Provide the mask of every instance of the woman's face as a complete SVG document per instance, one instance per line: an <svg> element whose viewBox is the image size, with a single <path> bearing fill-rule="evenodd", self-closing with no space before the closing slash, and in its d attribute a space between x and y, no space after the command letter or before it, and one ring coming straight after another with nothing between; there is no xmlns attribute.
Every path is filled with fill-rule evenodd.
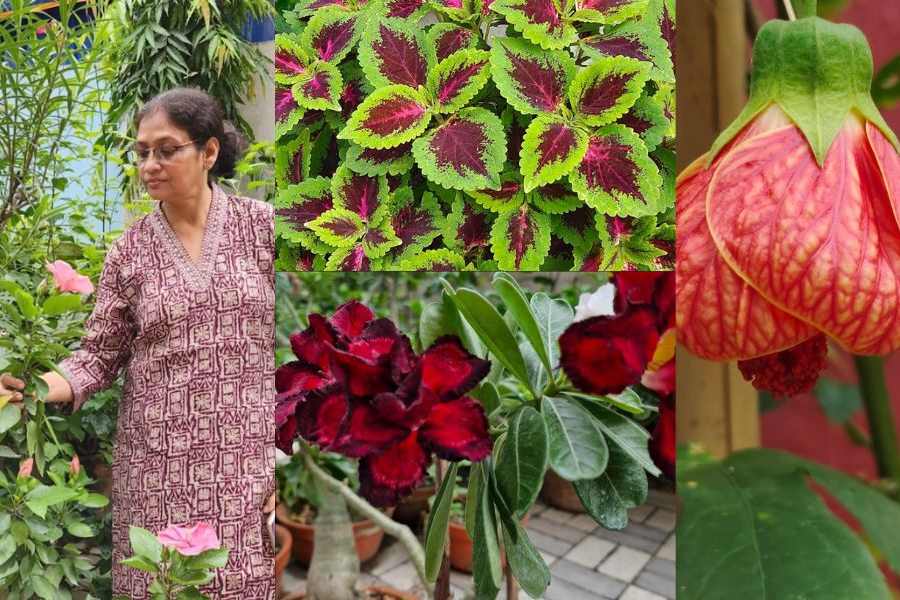
<svg viewBox="0 0 900 600"><path fill-rule="evenodd" d="M164 111L158 110L144 117L140 122L134 148L141 180L151 197L158 201L177 201L199 195L207 184L208 172L215 162L219 149L218 139L212 138L202 147L198 148L187 132L179 128L171 122Z"/></svg>

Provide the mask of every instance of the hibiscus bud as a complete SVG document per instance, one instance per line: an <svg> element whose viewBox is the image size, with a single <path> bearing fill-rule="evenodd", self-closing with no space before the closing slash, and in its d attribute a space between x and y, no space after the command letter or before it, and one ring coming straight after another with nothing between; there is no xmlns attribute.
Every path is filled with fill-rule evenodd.
<svg viewBox="0 0 900 600"><path fill-rule="evenodd" d="M894 207L900 195L900 144L877 110L870 95L873 66L869 45L860 30L813 17L790 22L772 20L761 29L755 44L750 98L745 109L716 141L710 151L685 170L677 180L677 315L679 338L694 354L713 360L755 360L741 369L761 389L778 389L798 393L811 388L824 364L823 342L799 345L825 334L851 353L883 355L900 347L900 326L895 318L900 308L900 231Z"/></svg>
<svg viewBox="0 0 900 600"><path fill-rule="evenodd" d="M73 475L77 476L81 470L80 459L76 453L71 460L69 466L69 472Z"/></svg>
<svg viewBox="0 0 900 600"><path fill-rule="evenodd" d="M80 274L70 265L65 261L57 260L52 263L47 263L47 268L53 277L56 288L61 292L71 292L85 294L89 294L94 291L94 287L89 278Z"/></svg>
<svg viewBox="0 0 900 600"><path fill-rule="evenodd" d="M33 469L34 462L34 458L29 458L24 460L20 463L20 467L18 472L18 476L25 478L30 477Z"/></svg>

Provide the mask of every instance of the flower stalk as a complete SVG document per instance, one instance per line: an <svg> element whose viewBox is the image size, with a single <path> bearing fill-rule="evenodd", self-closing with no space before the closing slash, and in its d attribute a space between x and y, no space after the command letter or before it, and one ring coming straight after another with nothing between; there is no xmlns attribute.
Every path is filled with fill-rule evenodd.
<svg viewBox="0 0 900 600"><path fill-rule="evenodd" d="M898 450L897 433L895 429L895 419L885 381L883 358L874 356L862 356L856 355L854 359L859 379L860 389L869 425L873 451L878 469L878 473L881 478L893 480L895 484L900 485L900 454Z"/></svg>

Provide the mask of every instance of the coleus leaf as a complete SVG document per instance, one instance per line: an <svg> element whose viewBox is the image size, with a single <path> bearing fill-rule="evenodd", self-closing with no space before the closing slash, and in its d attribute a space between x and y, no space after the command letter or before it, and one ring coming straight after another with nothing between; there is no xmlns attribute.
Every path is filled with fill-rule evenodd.
<svg viewBox="0 0 900 600"><path fill-rule="evenodd" d="M515 38L495 38L491 53L491 67L494 82L502 95L516 110L528 114L557 113L565 100L566 91L575 73L575 63L567 52L543 50L521 39Z"/></svg>
<svg viewBox="0 0 900 600"><path fill-rule="evenodd" d="M514 172L507 172L501 175L502 182L500 188L496 190L491 189L473 190L466 192L482 206L494 212L506 212L519 207L525 200L522 184L518 179L518 174Z"/></svg>
<svg viewBox="0 0 900 600"><path fill-rule="evenodd" d="M456 21L464 22L468 20L472 14L472 0L430 0L430 5L434 10L447 16Z"/></svg>
<svg viewBox="0 0 900 600"><path fill-rule="evenodd" d="M550 220L548 216L524 203L517 209L499 214L491 230L491 247L494 257L498 261L499 269L505 271L523 271L538 270L550 251Z"/></svg>
<svg viewBox="0 0 900 600"><path fill-rule="evenodd" d="M426 35L425 49L432 55L432 60L436 63L445 59L458 50L477 47L478 36L471 30L452 23L444 22L432 25Z"/></svg>
<svg viewBox="0 0 900 600"><path fill-rule="evenodd" d="M674 138L676 134L676 100L674 86L670 85L660 85L657 91L653 96L653 98L663 110L663 114L667 121L668 126L664 134L665 137Z"/></svg>
<svg viewBox="0 0 900 600"><path fill-rule="evenodd" d="M646 11L648 0L575 0L575 12L572 17L573 20L590 22L608 25L614 25L642 14Z"/></svg>
<svg viewBox="0 0 900 600"><path fill-rule="evenodd" d="M655 214L661 210L659 205L661 181L657 165L649 158L646 147L636 134L623 125L612 125L591 133L587 152L578 167L569 174L569 180L573 188L584 201L602 214L617 216L638 216Z"/></svg>
<svg viewBox="0 0 900 600"><path fill-rule="evenodd" d="M374 259L380 258L387 254L394 247L399 246L402 242L395 232L393 228L390 220L386 220L374 227L369 227L366 231L362 239L364 251L367 257Z"/></svg>
<svg viewBox="0 0 900 600"><path fill-rule="evenodd" d="M653 97L644 95L640 97L623 117L618 122L628 127L640 136L651 153L661 142L669 128L669 123L665 116L661 103Z"/></svg>
<svg viewBox="0 0 900 600"><path fill-rule="evenodd" d="M320 245L312 229L307 224L333 208L333 203L331 193L331 182L328 178L316 177L295 185L290 185L280 189L274 201L275 215L275 231L278 236L295 243L299 243L311 250L319 249Z"/></svg>
<svg viewBox="0 0 900 600"><path fill-rule="evenodd" d="M363 147L376 149L391 148L413 140L424 132L431 118L427 101L421 93L409 87L400 85L392 85L377 90L367 97L352 115L347 125L337 136L341 139L348 139Z"/></svg>
<svg viewBox="0 0 900 600"><path fill-rule="evenodd" d="M548 214L559 214L569 212L585 205L584 203L570 187L561 182L558 182L542 186L531 192L528 197L528 201L542 211Z"/></svg>
<svg viewBox="0 0 900 600"><path fill-rule="evenodd" d="M274 77L276 83L286 86L290 86L306 78L310 59L299 40L287 34L277 34L275 38Z"/></svg>
<svg viewBox="0 0 900 600"><path fill-rule="evenodd" d="M338 7L328 6L317 11L307 24L301 38L304 48L317 59L337 65L353 48L359 39L358 25L358 14L348 12Z"/></svg>
<svg viewBox="0 0 900 600"><path fill-rule="evenodd" d="M552 231L577 251L587 252L599 240L594 216L595 212L591 207L583 205L574 210L560 215L552 215Z"/></svg>
<svg viewBox="0 0 900 600"><path fill-rule="evenodd" d="M355 212L342 208L336 207L322 214L314 220L307 223L307 227L314 231L321 240L331 246L338 247L346 247L354 245L366 231L366 225Z"/></svg>
<svg viewBox="0 0 900 600"><path fill-rule="evenodd" d="M318 9L328 6L347 7L347 3L346 0L301 0L294 5L293 13L300 17L310 17L314 15Z"/></svg>
<svg viewBox="0 0 900 600"><path fill-rule="evenodd" d="M398 19L380 19L373 22L366 30L359 48L359 58L361 66L369 81L375 88L396 84L402 84L415 89L426 83L429 68L428 59L421 34L413 23Z"/></svg>
<svg viewBox="0 0 900 600"><path fill-rule="evenodd" d="M309 149L309 129L302 128L299 135L289 141L276 145L275 168L275 175L276 187L281 188L293 184L298 184L308 177L310 160Z"/></svg>
<svg viewBox="0 0 900 600"><path fill-rule="evenodd" d="M352 245L336 249L329 257L324 270L331 271L341 271L350 272L369 271L372 267L372 262L366 254L362 243L357 243Z"/></svg>
<svg viewBox="0 0 900 600"><path fill-rule="evenodd" d="M337 111L341 109L339 101L343 86L341 74L337 67L327 62L317 61L308 69L305 79L293 85L292 91L295 98L300 105L307 109L316 110L333 110Z"/></svg>
<svg viewBox="0 0 900 600"><path fill-rule="evenodd" d="M446 221L443 234L446 245L452 249L458 249L467 256L489 246L492 221L491 213L485 211L472 202L467 200L462 194L457 193Z"/></svg>
<svg viewBox="0 0 900 600"><path fill-rule="evenodd" d="M379 223L389 211L387 182L384 177L372 177L354 172L346 165L341 165L334 174L331 181L331 189L335 207L350 211L357 215L361 221L371 224Z"/></svg>
<svg viewBox="0 0 900 600"><path fill-rule="evenodd" d="M529 192L536 187L556 181L567 174L580 163L587 149L588 135L582 129L574 127L558 117L542 115L535 118L528 126L522 145L520 157L520 167L524 180L525 191Z"/></svg>
<svg viewBox="0 0 900 600"><path fill-rule="evenodd" d="M381 149L364 148L357 145L351 145L347 152L345 159L347 166L359 173L372 176L385 175L398 175L409 171L414 163L411 151L411 143L407 142L393 148Z"/></svg>
<svg viewBox="0 0 900 600"><path fill-rule="evenodd" d="M293 94L291 87L278 84L275 85L275 131L276 139L280 139L288 134L299 124L305 113L305 109L299 105Z"/></svg>
<svg viewBox="0 0 900 600"><path fill-rule="evenodd" d="M440 62L428 75L427 88L436 101L434 110L439 113L455 112L465 106L487 82L490 73L488 67L490 60L490 55L487 51L466 49L456 52Z"/></svg>
<svg viewBox="0 0 900 600"><path fill-rule="evenodd" d="M467 266L464 258L448 249L436 249L422 252L408 258L402 259L397 265L398 270L403 271L451 272L467 270Z"/></svg>
<svg viewBox="0 0 900 600"><path fill-rule="evenodd" d="M478 107L464 108L424 136L413 141L413 154L417 164L427 178L433 182L452 189L471 190L483 188L496 188L500 186L500 173L506 158L506 140L500 119L488 110Z"/></svg>
<svg viewBox="0 0 900 600"><path fill-rule="evenodd" d="M443 213L437 199L429 192L424 192L420 201L416 201L412 192L408 187L394 194L393 207L390 222L394 232L401 242L397 250L401 252L400 258L409 257L415 257L431 244L442 232L444 225Z"/></svg>
<svg viewBox="0 0 900 600"><path fill-rule="evenodd" d="M569 97L571 105L576 114L584 123L594 126L601 126L614 122L626 113L639 97L648 78L648 63L624 57L601 57L579 72L569 89Z"/></svg>
<svg viewBox="0 0 900 600"><path fill-rule="evenodd" d="M643 35L638 31L631 30L622 32L606 32L581 39L581 44L590 55L597 56L621 56L628 57L643 61L651 61L651 54Z"/></svg>
<svg viewBox="0 0 900 600"><path fill-rule="evenodd" d="M577 41L577 31L566 19L553 0L494 0L490 7L495 11L505 16L506 20L528 40L546 49L560 49L568 47Z"/></svg>
<svg viewBox="0 0 900 600"><path fill-rule="evenodd" d="M385 0L384 3L385 16L389 18L394 18L413 19L428 9L424 0Z"/></svg>
<svg viewBox="0 0 900 600"><path fill-rule="evenodd" d="M672 35L670 46L662 31L664 25L663 13L674 17L674 7L663 7L663 0L649 0L648 8L640 19L629 21L603 32L604 36L634 39L638 38L646 51L646 56L641 60L648 60L652 62L651 78L659 82L675 83L674 67L674 27L672 22L664 26L668 35ZM595 53L591 48L592 44L584 44L591 54Z"/></svg>

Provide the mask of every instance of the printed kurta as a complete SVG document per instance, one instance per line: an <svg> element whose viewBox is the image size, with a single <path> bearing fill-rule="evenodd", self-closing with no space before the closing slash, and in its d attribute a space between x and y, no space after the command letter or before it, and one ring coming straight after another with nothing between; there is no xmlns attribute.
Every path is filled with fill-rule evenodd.
<svg viewBox="0 0 900 600"><path fill-rule="evenodd" d="M80 349L59 365L73 389L76 409L93 393L110 385L124 368L125 380L119 411L113 463L113 590L132 598L147 598L148 576L118 563L131 554L128 526L138 525L155 533L171 525L211 523L230 552L228 563L202 591L216 600L274 598L273 549L261 509L274 490L274 239L272 206L255 200L229 196L215 186L198 262L193 262L159 207L133 224L110 248L99 283L94 311L88 321Z"/></svg>

